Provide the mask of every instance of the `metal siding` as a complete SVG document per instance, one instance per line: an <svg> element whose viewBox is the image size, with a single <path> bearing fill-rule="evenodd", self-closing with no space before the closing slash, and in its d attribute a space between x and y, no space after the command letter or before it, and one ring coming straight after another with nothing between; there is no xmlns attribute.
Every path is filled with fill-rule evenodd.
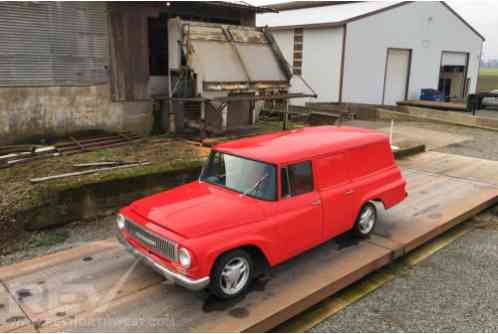
<svg viewBox="0 0 498 334"><path fill-rule="evenodd" d="M348 24L345 58L343 92L343 102L350 102L370 104L381 104L385 72L387 48L412 49L412 57L408 99L418 99L422 88L438 88L442 51L455 51L468 52L470 56L468 71L468 76L471 80L469 88L470 93L474 93L478 79L479 59L483 41L443 5L439 2L412 2L406 5L365 18ZM396 27L391 29L385 27Z"/></svg>
<svg viewBox="0 0 498 334"><path fill-rule="evenodd" d="M107 68L109 64L107 33L107 17L106 4L102 2L87 3L81 2L25 2L21 3L5 2L0 2L0 86L44 86L87 85L108 82Z"/></svg>

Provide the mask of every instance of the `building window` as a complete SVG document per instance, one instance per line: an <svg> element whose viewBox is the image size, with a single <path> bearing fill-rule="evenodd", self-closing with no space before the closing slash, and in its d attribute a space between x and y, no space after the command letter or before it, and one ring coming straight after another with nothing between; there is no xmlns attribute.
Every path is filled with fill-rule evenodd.
<svg viewBox="0 0 498 334"><path fill-rule="evenodd" d="M303 30L302 28L298 28L294 30L294 39L293 62L293 74L296 75L301 75L302 73L303 57L303 45L304 39Z"/></svg>

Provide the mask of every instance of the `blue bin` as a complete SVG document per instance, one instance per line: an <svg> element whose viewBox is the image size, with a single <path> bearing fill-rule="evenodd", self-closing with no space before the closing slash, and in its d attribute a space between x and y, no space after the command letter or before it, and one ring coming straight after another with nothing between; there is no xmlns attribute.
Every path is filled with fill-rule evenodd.
<svg viewBox="0 0 498 334"><path fill-rule="evenodd" d="M422 89L420 98L421 100L432 101L444 101L444 97L443 97L442 93L434 89Z"/></svg>

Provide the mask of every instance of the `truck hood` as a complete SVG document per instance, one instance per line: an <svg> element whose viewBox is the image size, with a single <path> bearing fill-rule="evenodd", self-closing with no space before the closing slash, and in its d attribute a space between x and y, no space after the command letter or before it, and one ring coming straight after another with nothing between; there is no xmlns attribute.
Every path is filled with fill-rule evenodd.
<svg viewBox="0 0 498 334"><path fill-rule="evenodd" d="M262 211L254 198L242 197L238 194L222 188L202 182L197 181L192 183L175 188L171 190L141 199L131 204L129 208L139 215L160 226L187 238L194 238L217 232L264 219Z"/></svg>

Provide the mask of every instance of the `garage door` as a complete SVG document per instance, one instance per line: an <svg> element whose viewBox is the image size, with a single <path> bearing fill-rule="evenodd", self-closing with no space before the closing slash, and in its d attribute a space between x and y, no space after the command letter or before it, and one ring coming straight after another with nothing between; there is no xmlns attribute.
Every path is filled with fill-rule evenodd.
<svg viewBox="0 0 498 334"><path fill-rule="evenodd" d="M410 70L410 66L411 50L389 49L388 51L386 68L384 89L383 104L388 105L396 105L397 102L407 100L408 82Z"/></svg>

